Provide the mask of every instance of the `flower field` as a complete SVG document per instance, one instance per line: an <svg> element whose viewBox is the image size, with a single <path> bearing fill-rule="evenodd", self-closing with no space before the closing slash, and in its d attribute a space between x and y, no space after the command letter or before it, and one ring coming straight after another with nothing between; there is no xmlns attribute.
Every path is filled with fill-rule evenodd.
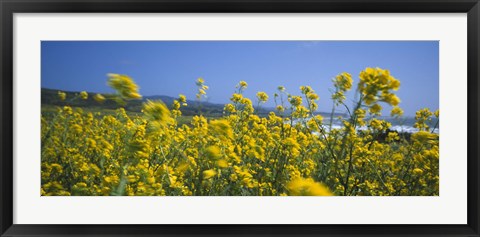
<svg viewBox="0 0 480 237"><path fill-rule="evenodd" d="M255 98L245 98L243 92L249 89L246 81L239 82L229 104L225 104L223 117L211 118L202 115L201 111L187 123L178 123L182 118L181 108L195 105L187 102L187 98L182 94L171 104L167 105L160 101L144 101L141 114L129 115L121 106L142 98L137 84L127 75L108 74L107 82L117 93L113 96L81 92L74 98L68 98L66 93L59 91L58 96L61 101L95 99L99 104L112 99L119 104L115 113L90 112L71 106L58 107L56 112L47 114L42 112L41 125L41 196L80 196L126 195L133 196L161 195L174 196L286 196L297 195L332 196L428 196L439 195L439 135L433 132L439 122L439 112L421 108L416 114L415 133L406 135L389 130L391 124L379 118L385 105L393 109L386 112L395 117L402 117L403 111L399 106L400 100L395 93L400 87L400 82L386 70L378 68L367 68L359 73L354 104L346 105L346 92L352 89L354 81L349 73L340 73L333 80L331 99L333 103L331 117L324 119L317 111L317 105L321 101L311 86L302 86L297 94L291 94L281 85L273 96L260 91ZM258 114L257 110L268 100L276 101L275 112L271 112L266 116ZM202 101L210 89L200 77L196 82L198 88L196 100ZM346 111L346 115L339 118L342 122L341 128L332 128L332 122L336 110Z"/></svg>

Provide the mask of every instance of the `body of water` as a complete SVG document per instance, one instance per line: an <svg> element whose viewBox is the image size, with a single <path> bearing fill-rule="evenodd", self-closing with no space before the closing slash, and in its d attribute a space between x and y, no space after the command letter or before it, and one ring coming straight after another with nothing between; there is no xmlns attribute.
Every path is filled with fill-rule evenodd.
<svg viewBox="0 0 480 237"><path fill-rule="evenodd" d="M405 132L406 133L413 133L418 132L418 128L414 128L415 121L416 122L414 117L404 117L400 118L386 117L377 117L377 119L385 120L391 124L390 130L396 131L401 133ZM332 124L332 129L338 129L343 127L341 120L337 118L334 118ZM427 123L430 127L430 132L434 127L437 122L437 118L433 118L429 123ZM330 123L330 118L324 117L323 124L327 126L327 130ZM439 134L439 124L438 124L433 132ZM365 130L368 128L365 126L356 128L359 130ZM365 120L368 121L368 119Z"/></svg>

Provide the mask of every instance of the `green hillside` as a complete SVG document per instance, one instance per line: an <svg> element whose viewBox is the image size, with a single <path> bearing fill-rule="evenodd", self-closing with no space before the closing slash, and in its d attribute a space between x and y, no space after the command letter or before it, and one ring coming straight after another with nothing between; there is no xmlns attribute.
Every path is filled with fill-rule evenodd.
<svg viewBox="0 0 480 237"><path fill-rule="evenodd" d="M106 99L104 102L100 103L94 100L93 97L96 93L88 92L89 95L87 100L83 100L78 97L79 92L68 91L64 91L67 95L64 101L60 100L58 94L58 90L42 88L41 95L41 102L42 106L63 106L68 105L73 107L94 108L97 110L113 110L122 107L128 112L140 112L142 108L142 103L147 100L160 100L170 107L176 98L168 96L158 95L160 96L146 96L141 99L143 100L131 100L127 101L123 104L115 101L116 96L112 94L102 94ZM210 117L222 117L224 105L222 104L217 104L206 102L200 102L189 100L187 100L188 106L181 108L182 114L186 116L193 116L201 113ZM264 114L268 113L270 110L263 109L259 111Z"/></svg>
<svg viewBox="0 0 480 237"><path fill-rule="evenodd" d="M161 100L170 108L174 100L179 98L161 95L151 96L145 96L140 100L130 100L122 104L115 101L116 96L112 94L102 94L106 99L104 102L100 103L94 100L93 97L96 93L92 92L87 92L89 95L87 100L83 100L78 97L79 92L69 91L64 91L67 95L64 101L60 100L58 93L59 90L42 88L41 95L41 101L42 107L59 106L63 106L68 105L74 107L88 108L95 111L100 110L104 111L109 110L114 110L123 107L128 112L138 113L141 112L143 102L147 100ZM187 100L188 107L181 107L182 115L187 116L192 116L200 114L210 117L221 117L223 113L224 104L219 104L207 102L200 102L191 100ZM265 107L258 108L260 109L255 108L258 115L263 117L268 115L269 112L275 111L273 108ZM329 117L331 113L318 112L314 113ZM339 113L335 113L335 116L343 116L346 114Z"/></svg>

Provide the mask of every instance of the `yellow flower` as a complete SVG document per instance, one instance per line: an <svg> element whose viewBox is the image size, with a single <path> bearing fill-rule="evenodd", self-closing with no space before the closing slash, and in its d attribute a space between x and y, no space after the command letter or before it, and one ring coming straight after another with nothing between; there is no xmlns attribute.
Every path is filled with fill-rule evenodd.
<svg viewBox="0 0 480 237"><path fill-rule="evenodd" d="M388 142L390 142L395 141L400 139L400 138L397 132L389 132L387 137L386 140Z"/></svg>
<svg viewBox="0 0 480 237"><path fill-rule="evenodd" d="M206 90L208 90L208 86L204 85L204 81L205 82L203 78L198 78L196 82L196 84L198 88L198 94L197 92L196 97L199 101L203 96L205 99L207 92L206 94Z"/></svg>
<svg viewBox="0 0 480 237"><path fill-rule="evenodd" d="M364 102L368 105L375 103L378 99L378 94L382 94L382 100L394 106L398 105L401 100L389 91L392 90L398 90L400 83L397 79L390 75L390 71L379 68L366 68L364 71L360 72L360 81L358 84L358 89L364 96Z"/></svg>
<svg viewBox="0 0 480 237"><path fill-rule="evenodd" d="M229 120L223 119L216 119L218 120L214 120L210 121L210 126L209 126L213 134L226 137L228 138L232 138L233 136L233 131L228 121Z"/></svg>
<svg viewBox="0 0 480 237"><path fill-rule="evenodd" d="M64 106L63 111L67 114L71 115L73 112L72 108L69 106Z"/></svg>
<svg viewBox="0 0 480 237"><path fill-rule="evenodd" d="M265 102L267 101L269 97L268 96L265 92L258 92L256 95L258 100L261 102Z"/></svg>
<svg viewBox="0 0 480 237"><path fill-rule="evenodd" d="M100 103L104 102L105 101L105 97L104 96L100 94L96 94L93 98L95 98L93 99Z"/></svg>
<svg viewBox="0 0 480 237"><path fill-rule="evenodd" d="M247 82L243 81L240 81L238 85L236 86L239 87L240 89L244 89L248 86Z"/></svg>
<svg viewBox="0 0 480 237"><path fill-rule="evenodd" d="M311 100L318 100L319 98L319 97L316 93L310 92L308 93L307 94L307 98Z"/></svg>
<svg viewBox="0 0 480 237"><path fill-rule="evenodd" d="M375 119L371 119L370 122L369 127L375 130L379 130L379 131L388 129L391 125L391 124L383 120L381 120L374 118Z"/></svg>
<svg viewBox="0 0 480 237"><path fill-rule="evenodd" d="M232 113L236 112L235 107L233 104L226 104L224 108L225 111Z"/></svg>
<svg viewBox="0 0 480 237"><path fill-rule="evenodd" d="M396 106L391 110L391 116L394 117L402 116L403 115L403 111L400 107Z"/></svg>
<svg viewBox="0 0 480 237"><path fill-rule="evenodd" d="M96 148L97 144L96 146L96 141L94 139L88 138L87 137L86 142L87 146L92 148Z"/></svg>
<svg viewBox="0 0 480 237"><path fill-rule="evenodd" d="M198 78L196 82L197 86L202 86L204 83L205 82L203 78L199 77L201 78Z"/></svg>
<svg viewBox="0 0 480 237"><path fill-rule="evenodd" d="M114 74L108 74L109 79L108 80L108 85L117 91L118 94L124 99L130 100L131 99L141 99L142 97L138 92L139 87L138 86L133 80L133 79L126 75Z"/></svg>
<svg viewBox="0 0 480 237"><path fill-rule="evenodd" d="M364 119L366 115L366 111L364 109L358 108L360 109L355 110L355 112L354 112L357 117L358 121L363 122L363 118Z"/></svg>
<svg viewBox="0 0 480 237"><path fill-rule="evenodd" d="M210 159L218 159L222 157L222 155L220 147L216 146L210 146L206 149L205 153L206 157Z"/></svg>
<svg viewBox="0 0 480 237"><path fill-rule="evenodd" d="M435 134L433 134L427 131L419 131L419 132L412 134L412 139L419 142L419 143L424 144L429 142L427 141L433 140L437 138L437 135Z"/></svg>
<svg viewBox="0 0 480 237"><path fill-rule="evenodd" d="M394 94L388 93L384 93L382 96L382 100L387 103L393 106L397 106L400 102L400 99Z"/></svg>
<svg viewBox="0 0 480 237"><path fill-rule="evenodd" d="M184 162L180 163L177 167L176 171L179 173L182 173L186 171L189 167L190 166L188 162Z"/></svg>
<svg viewBox="0 0 480 237"><path fill-rule="evenodd" d="M321 115L317 115L312 118L312 119L316 120L314 121L320 124L323 122L323 117Z"/></svg>
<svg viewBox="0 0 480 237"><path fill-rule="evenodd" d="M180 103L186 103L187 101L186 96L182 94L181 95L180 93L179 98Z"/></svg>
<svg viewBox="0 0 480 237"><path fill-rule="evenodd" d="M310 178L304 179L306 178L296 178L287 183L287 191L288 189L290 195L297 196L331 196L333 195L326 186L320 183L314 181L314 180Z"/></svg>
<svg viewBox="0 0 480 237"><path fill-rule="evenodd" d="M82 91L81 93L80 91L80 95L81 99L86 100L88 99L88 93L86 91Z"/></svg>
<svg viewBox="0 0 480 237"><path fill-rule="evenodd" d="M415 168L413 171L413 172L415 175L419 175L423 174L423 170L418 168Z"/></svg>
<svg viewBox="0 0 480 237"><path fill-rule="evenodd" d="M334 86L340 90L342 91L346 91L351 89L353 81L351 75L351 74L344 72L335 77L333 81L334 81Z"/></svg>
<svg viewBox="0 0 480 237"><path fill-rule="evenodd" d="M302 94L306 94L312 91L313 91L311 87L309 86L300 86L300 91L301 89Z"/></svg>
<svg viewBox="0 0 480 237"><path fill-rule="evenodd" d="M302 104L302 97L298 96L292 96L289 100L292 105L294 106L298 106Z"/></svg>
<svg viewBox="0 0 480 237"><path fill-rule="evenodd" d="M414 127L420 129L418 130L425 131L429 129L428 121L429 122L431 121L431 117L433 114L427 107L416 112L416 117L415 115L416 122L414 125Z"/></svg>
<svg viewBox="0 0 480 237"><path fill-rule="evenodd" d="M67 95L66 94L65 92L58 91L58 95L60 100L63 101L65 100Z"/></svg>
<svg viewBox="0 0 480 237"><path fill-rule="evenodd" d="M172 108L175 110L179 110L181 106L180 102L176 100L174 100L173 103Z"/></svg>
<svg viewBox="0 0 480 237"><path fill-rule="evenodd" d="M279 105L277 105L276 108L276 110L280 112L284 112L285 110L283 106Z"/></svg>
<svg viewBox="0 0 480 237"><path fill-rule="evenodd" d="M223 159L221 159L217 161L217 163L218 167L223 168L227 168L229 165L227 161Z"/></svg>
<svg viewBox="0 0 480 237"><path fill-rule="evenodd" d="M143 104L143 110L142 110L146 118L151 121L156 121L162 123L166 123L170 118L170 112L166 105L161 101L160 100L156 101L146 100L148 101Z"/></svg>
<svg viewBox="0 0 480 237"><path fill-rule="evenodd" d="M243 97L241 94L239 94L235 93L235 95L234 93L230 99L231 101L237 103L241 101Z"/></svg>
<svg viewBox="0 0 480 237"><path fill-rule="evenodd" d="M204 179L209 179L215 176L218 173L214 170L212 169L207 170L203 171L203 175Z"/></svg>
<svg viewBox="0 0 480 237"><path fill-rule="evenodd" d="M381 113L382 107L378 104L373 104L375 105L371 106L369 110L371 114L373 114L380 115Z"/></svg>
<svg viewBox="0 0 480 237"><path fill-rule="evenodd" d="M400 81L398 80L392 80L390 83L390 88L395 91L399 89L400 85Z"/></svg>

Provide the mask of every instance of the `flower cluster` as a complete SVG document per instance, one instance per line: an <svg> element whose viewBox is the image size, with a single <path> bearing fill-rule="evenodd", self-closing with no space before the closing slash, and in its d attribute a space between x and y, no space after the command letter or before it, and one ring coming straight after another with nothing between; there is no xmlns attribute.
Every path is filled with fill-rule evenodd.
<svg viewBox="0 0 480 237"><path fill-rule="evenodd" d="M343 126L339 128L332 128L325 124L323 117L315 112L319 97L310 86L301 86L299 95L288 94L282 85L273 97L277 103L275 112L260 116L243 93L247 88L247 83L243 81L238 84L229 104L225 105L223 116L217 117L198 115L192 117L186 122L180 111L181 106L188 106L186 98L183 94L170 105L157 101L145 101L141 113L130 113L121 108L114 113L85 111L67 106L58 109L57 113L42 113L41 124L41 195L172 195L262 196L289 195L369 195L413 196L439 195L439 135L428 131L427 120L435 119L428 109L417 111L417 128L422 130L408 136L390 130L391 124L374 116L367 116L367 110L374 115L381 111L380 100L397 107L400 100L391 92L397 90L400 84L387 70L368 68L361 72L358 86L359 100L346 118L341 118ZM109 74L108 83L125 99L141 98L136 84L127 75ZM337 106L343 105L345 92L352 87L353 81L349 73L343 73L335 78L333 96ZM201 78L197 80L199 98L206 96L207 87ZM259 102L268 101L268 95L260 91L256 96ZM95 95L94 99L103 103L102 96ZM59 97L65 99L66 95L59 92ZM359 126L365 126L367 130L359 130ZM439 111L434 113L438 122Z"/></svg>
<svg viewBox="0 0 480 237"><path fill-rule="evenodd" d="M400 81L395 78L391 76L389 71L384 69L378 68L367 68L360 73L360 80L358 84L358 89L362 95L362 99L366 105L370 106L370 113L375 114L380 114L382 107L377 103L382 101L394 107L394 111L392 111L392 114L401 114L398 107L397 107L401 100L392 92L398 90L400 86Z"/></svg>
<svg viewBox="0 0 480 237"><path fill-rule="evenodd" d="M138 89L139 89L138 85L133 81L133 79L126 75L116 74L111 73L107 75L109 77L108 81L108 85L117 91L121 98L128 100L135 99L140 99L143 97L139 94Z"/></svg>

